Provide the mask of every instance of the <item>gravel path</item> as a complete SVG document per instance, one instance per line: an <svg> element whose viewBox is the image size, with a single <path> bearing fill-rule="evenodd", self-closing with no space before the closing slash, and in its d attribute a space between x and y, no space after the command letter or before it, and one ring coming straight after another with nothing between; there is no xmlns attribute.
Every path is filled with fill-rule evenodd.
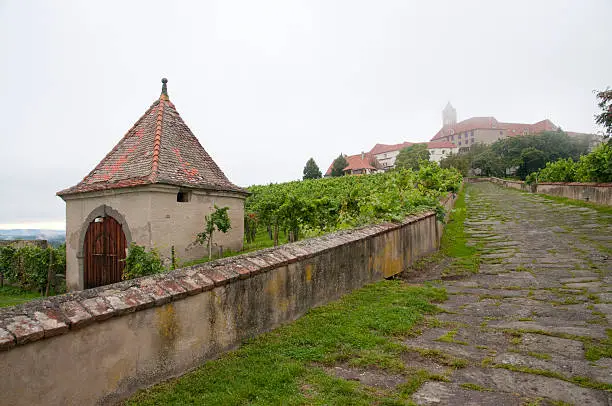
<svg viewBox="0 0 612 406"><path fill-rule="evenodd" d="M427 381L412 397L419 405L612 405L612 329L612 217L591 209L557 203L538 196L505 189L489 183L467 184L466 196L467 216L464 229L469 236L469 244L477 247L481 261L479 274L443 281L450 298L441 306L447 311L432 318L420 335L406 340L404 344L411 348L406 363L416 368L425 368L434 373L447 372L448 381ZM441 355L465 361L465 367L449 370L438 362Z"/></svg>

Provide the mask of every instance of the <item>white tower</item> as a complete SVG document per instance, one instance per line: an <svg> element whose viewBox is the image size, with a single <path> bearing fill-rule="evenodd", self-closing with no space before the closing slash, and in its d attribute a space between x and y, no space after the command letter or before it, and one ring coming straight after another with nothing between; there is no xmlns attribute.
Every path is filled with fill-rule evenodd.
<svg viewBox="0 0 612 406"><path fill-rule="evenodd" d="M446 106L442 112L443 124L444 127L455 125L457 121L457 116L456 109L448 102Z"/></svg>

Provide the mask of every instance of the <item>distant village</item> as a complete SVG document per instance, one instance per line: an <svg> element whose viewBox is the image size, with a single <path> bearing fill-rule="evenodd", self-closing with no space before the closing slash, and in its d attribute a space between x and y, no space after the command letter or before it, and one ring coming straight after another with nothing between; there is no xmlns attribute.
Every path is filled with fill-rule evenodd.
<svg viewBox="0 0 612 406"><path fill-rule="evenodd" d="M433 136L429 142L417 143L405 142L397 144L383 144L377 143L370 151L352 155L344 155L348 164L344 169L344 174L367 174L387 171L394 168L396 159L402 149L418 144L426 144L429 155L429 160L438 163L450 155L468 151L475 144L489 145L503 138L537 134L547 131L557 131L561 129L549 119L545 119L532 124L499 122L495 117L472 117L457 123L457 110L448 102L442 113L442 128ZM569 137L584 138L589 139L589 150L591 150L601 142L601 137L594 134L564 131ZM332 176L332 161L324 176Z"/></svg>

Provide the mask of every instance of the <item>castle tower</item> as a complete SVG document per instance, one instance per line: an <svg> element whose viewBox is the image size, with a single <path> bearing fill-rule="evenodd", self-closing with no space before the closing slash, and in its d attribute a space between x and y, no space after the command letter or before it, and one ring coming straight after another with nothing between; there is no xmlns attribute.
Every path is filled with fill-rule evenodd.
<svg viewBox="0 0 612 406"><path fill-rule="evenodd" d="M442 112L443 124L444 127L451 126L455 125L457 122L457 116L456 109L448 102L446 106Z"/></svg>

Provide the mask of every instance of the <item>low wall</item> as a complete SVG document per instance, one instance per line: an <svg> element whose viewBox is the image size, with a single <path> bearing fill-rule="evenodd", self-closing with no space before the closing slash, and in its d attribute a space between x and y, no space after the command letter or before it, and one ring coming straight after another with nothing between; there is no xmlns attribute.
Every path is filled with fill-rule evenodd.
<svg viewBox="0 0 612 406"><path fill-rule="evenodd" d="M240 342L298 318L310 309L337 299L341 296L368 283L392 276L405 270L416 260L437 250L443 227L432 211L421 215L409 217L399 224L381 224L332 234L162 274L54 297L0 310L0 403L14 405L49 404L60 405L107 403L117 402L139 389L183 373L238 346ZM448 209L454 202L454 195L444 202Z"/></svg>
<svg viewBox="0 0 612 406"><path fill-rule="evenodd" d="M546 182L529 185L522 181L508 180L492 177L488 178L470 178L465 180L468 182L489 181L500 185L506 187L525 191L569 198L570 199L586 201L604 205L612 205L612 183L581 183L577 182L561 183Z"/></svg>

